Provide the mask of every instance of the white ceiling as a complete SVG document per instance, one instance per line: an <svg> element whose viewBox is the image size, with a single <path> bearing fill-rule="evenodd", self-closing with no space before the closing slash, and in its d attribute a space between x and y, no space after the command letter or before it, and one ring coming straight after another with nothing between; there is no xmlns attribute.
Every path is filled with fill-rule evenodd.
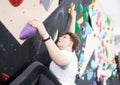
<svg viewBox="0 0 120 85"><path fill-rule="evenodd" d="M115 34L120 34L120 0L98 0L98 2L106 15L110 18L112 22L115 29L113 30L115 30Z"/></svg>

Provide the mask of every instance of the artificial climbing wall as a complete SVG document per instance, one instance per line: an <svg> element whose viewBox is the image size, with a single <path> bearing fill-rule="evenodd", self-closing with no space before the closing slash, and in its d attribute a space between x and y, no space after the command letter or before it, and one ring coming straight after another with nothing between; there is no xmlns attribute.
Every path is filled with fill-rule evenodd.
<svg viewBox="0 0 120 85"><path fill-rule="evenodd" d="M106 15L104 13L100 8L99 4L96 4L93 8L92 3L89 7L89 13L91 22L91 26L90 27L86 21L85 23L86 25L85 34L83 34L83 36L87 36L87 39L86 44L84 50L84 55L82 52L82 56L86 57L85 59L81 59L86 61L83 62L83 61L80 62L84 65L82 68L84 69L86 64L87 64L87 63L92 56L91 56L93 53L94 51L95 60L96 62L100 62L102 58L102 57L106 57L109 58L107 57L113 58L114 56L114 29L112 25L112 23L109 17ZM84 70L82 70L81 72L82 74L84 73L82 71L84 71Z"/></svg>
<svg viewBox="0 0 120 85"><path fill-rule="evenodd" d="M89 19L86 23L85 20L83 23L85 22L86 26L84 24L83 27L84 29L85 27L85 32L86 33L82 34L84 40L84 36L86 36L87 37L86 42L83 42L84 46L81 47L82 52L81 52L79 56L80 72L80 76L79 85L83 84L90 85L97 85L96 80L97 75L96 70L97 70L96 68L101 65L102 59L104 57L111 59L115 57L114 46L114 28L110 19L107 15L105 15L104 11L100 8L100 4L95 0L94 2L89 5L89 17L91 22L91 26L88 25ZM109 79L107 83L109 85L116 85L120 83L118 79L119 79L116 72L118 70L114 71L112 75ZM87 82L82 82L85 81ZM82 31L84 31L83 29Z"/></svg>
<svg viewBox="0 0 120 85"><path fill-rule="evenodd" d="M51 0L45 1L47 0L30 0L32 1L26 0L20 0L14 1L16 0L12 0L4 1L6 0L1 0L0 7L1 5L0 12L1 16L0 17L1 22L4 23L5 26L15 38L21 45L24 42L19 39L19 35L21 31L27 22L32 19L37 19L43 21L57 8L58 4L58 0L55 1Z"/></svg>
<svg viewBox="0 0 120 85"><path fill-rule="evenodd" d="M28 21L32 19L36 19L36 18L44 22L44 24L47 30L54 40L56 40L56 36L59 36L64 32L68 30L70 22L69 8L74 4L76 4L76 8L77 14L76 22L75 24L76 28L75 30L81 41L81 45L77 48L76 53L77 54L80 66L80 74L81 78L79 82L80 84L85 85L94 84L97 82L93 80L95 78L96 74L95 70L97 65L97 64L103 56L110 57L108 56L113 57L114 55L113 50L114 46L113 35L113 28L111 24L110 19L105 15L103 13L96 4L96 0L92 1L93 0L60 0L59 4L58 5L58 0L13 0L4 1L6 0L1 0L0 5L1 6L0 11L0 42L0 74L2 78L2 73L4 73L11 77L9 82L10 82L16 78L31 62L36 61L36 60L41 62L48 67L50 62L49 56L45 46L44 43L42 43L40 35L37 32L32 38L25 40L20 40L19 35L22 30ZM7 82L1 79L0 84L2 84Z"/></svg>
<svg viewBox="0 0 120 85"><path fill-rule="evenodd" d="M29 20L34 19L38 19L42 21L44 21L58 6L58 0L1 0L0 3L0 40L1 38L0 43L0 85L6 84L6 82L4 79L4 76L7 75L9 76L10 80L8 81L7 82L14 80L29 64L30 63L34 60L34 48L31 46L34 44L31 39L29 40L21 40L19 37L20 33L25 25L26 25ZM2 74L5 73L5 75ZM37 37L37 34L36 35Z"/></svg>

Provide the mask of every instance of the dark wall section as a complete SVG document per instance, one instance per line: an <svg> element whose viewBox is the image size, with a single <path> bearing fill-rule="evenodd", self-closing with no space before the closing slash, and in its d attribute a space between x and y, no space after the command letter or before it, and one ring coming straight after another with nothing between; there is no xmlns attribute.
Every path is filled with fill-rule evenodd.
<svg viewBox="0 0 120 85"><path fill-rule="evenodd" d="M24 70L31 60L32 59L30 49L30 40L28 40L22 45L20 45L17 41L12 35L0 21L0 85L1 85L2 79L1 80L2 76L2 73L5 73L9 75L10 77L10 79L14 79L17 76Z"/></svg>

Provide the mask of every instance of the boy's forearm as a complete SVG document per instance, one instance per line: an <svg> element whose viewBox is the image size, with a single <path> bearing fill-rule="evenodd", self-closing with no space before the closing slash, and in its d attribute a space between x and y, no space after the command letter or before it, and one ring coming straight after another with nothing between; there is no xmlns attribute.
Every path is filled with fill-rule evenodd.
<svg viewBox="0 0 120 85"><path fill-rule="evenodd" d="M74 18L72 18L69 30L69 32L71 32L75 33L75 25L76 17Z"/></svg>

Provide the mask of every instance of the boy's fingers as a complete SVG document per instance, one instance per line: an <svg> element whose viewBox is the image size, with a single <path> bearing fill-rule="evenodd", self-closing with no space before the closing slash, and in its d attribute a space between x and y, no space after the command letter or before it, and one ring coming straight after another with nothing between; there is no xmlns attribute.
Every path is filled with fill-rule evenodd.
<svg viewBox="0 0 120 85"><path fill-rule="evenodd" d="M75 9L75 5L74 5L71 7L73 11Z"/></svg>

